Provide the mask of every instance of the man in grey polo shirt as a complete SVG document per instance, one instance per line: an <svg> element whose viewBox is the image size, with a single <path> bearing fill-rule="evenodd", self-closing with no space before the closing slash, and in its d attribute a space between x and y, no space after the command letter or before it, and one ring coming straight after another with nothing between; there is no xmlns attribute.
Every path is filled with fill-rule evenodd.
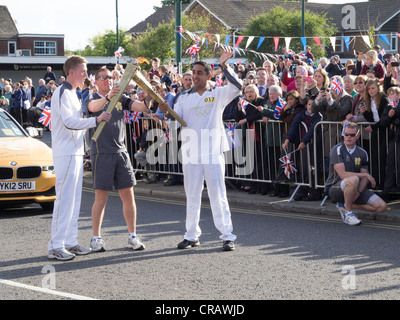
<svg viewBox="0 0 400 320"><path fill-rule="evenodd" d="M328 190L329 197L335 202L344 223L350 225L357 225L362 222L353 214L353 209L358 209L367 211L380 213L385 211L387 207L386 203L378 196L373 192L366 188L370 182L372 188L375 188L376 183L374 178L368 172L368 156L365 150L355 144L360 136L360 131L356 123L351 122L346 124L344 132L344 142L338 144L332 148L330 154L329 175L325 185L325 190Z"/></svg>
<svg viewBox="0 0 400 320"><path fill-rule="evenodd" d="M91 148L91 159L95 193L95 201L92 208L92 214L93 236L90 244L93 252L105 251L105 246L100 231L109 192L115 187L118 191L123 204L123 212L125 220L127 224L129 234L128 239L128 247L138 250L143 250L145 247L136 234L136 206L134 198L133 187L136 183L131 163L125 146L124 137L125 126L124 117L124 110L144 112L149 111L144 103L139 101L133 101L128 97L123 95L111 114L112 118L105 126L97 141L92 141ZM109 102L120 90L118 85L113 87L113 79L110 70L103 68L96 72L95 77L98 91L86 99L85 104L89 117L95 116L100 112L107 109Z"/></svg>

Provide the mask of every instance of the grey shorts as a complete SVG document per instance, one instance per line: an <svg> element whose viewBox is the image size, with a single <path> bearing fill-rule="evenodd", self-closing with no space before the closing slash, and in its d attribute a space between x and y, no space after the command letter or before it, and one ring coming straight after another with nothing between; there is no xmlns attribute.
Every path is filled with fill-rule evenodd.
<svg viewBox="0 0 400 320"><path fill-rule="evenodd" d="M344 203L344 195L345 183L345 179L339 181L335 184L330 187L329 192L329 196L331 200L335 202ZM364 204L372 204L375 200L379 198L374 192L368 189L365 189L356 200L354 203L359 205Z"/></svg>
<svg viewBox="0 0 400 320"><path fill-rule="evenodd" d="M115 189L124 189L136 185L136 181L131 162L127 152L120 152L122 153L98 154L91 155L93 182L93 189L107 190L111 191L115 186Z"/></svg>

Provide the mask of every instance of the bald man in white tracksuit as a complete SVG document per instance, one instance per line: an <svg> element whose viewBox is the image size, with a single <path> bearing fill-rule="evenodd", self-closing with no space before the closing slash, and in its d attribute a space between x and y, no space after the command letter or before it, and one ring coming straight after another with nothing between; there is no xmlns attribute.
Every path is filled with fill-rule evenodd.
<svg viewBox="0 0 400 320"><path fill-rule="evenodd" d="M232 234L233 229L230 210L227 198L224 178L225 172L225 162L223 152L227 151L229 147L222 118L223 110L240 92L242 83L231 68L224 66L223 73L229 82L227 86L211 88L207 85L206 90L200 95L196 88L196 70L204 66L194 64L193 72L194 88L182 94L178 99L173 109L187 123L187 127L183 127L181 131L182 143L182 156L185 192L187 197L186 230L184 241L178 244L178 248L183 249L198 246L201 230L199 226L202 190L205 178L215 226L220 231L223 242L223 250L230 251L235 249L233 242L236 240L236 235Z"/></svg>
<svg viewBox="0 0 400 320"><path fill-rule="evenodd" d="M61 260L70 260L77 254L85 254L90 252L79 246L77 241L78 229L78 220L81 203L84 145L84 129L96 127L97 123L103 120L108 121L110 116L109 112L107 119L103 114L97 118L83 118L81 104L76 93L76 85L80 82L78 74L78 81L73 77L71 82L75 82L75 84L68 82L68 78L61 86L56 89L52 96L51 113L51 131L53 158L55 168L56 180L56 198L53 211L53 218L51 226L51 238L48 244L49 258ZM83 64L82 69L77 72L84 75L86 68L86 64Z"/></svg>

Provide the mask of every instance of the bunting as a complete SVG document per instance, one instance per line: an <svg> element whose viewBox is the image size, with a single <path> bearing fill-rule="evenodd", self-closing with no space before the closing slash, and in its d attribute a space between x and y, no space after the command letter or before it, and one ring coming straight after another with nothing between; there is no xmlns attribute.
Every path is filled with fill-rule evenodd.
<svg viewBox="0 0 400 320"><path fill-rule="evenodd" d="M263 43L265 39L273 39L275 47L275 53L277 53L280 39L283 38L285 42L285 49L287 53L290 49L290 44L292 39L297 37L249 36L242 36L242 35L235 37L232 46L228 46L232 35L225 35L225 44L221 43L221 34L211 34L205 31L201 31L191 32L180 27L178 32L180 35L184 32L188 34L191 39L196 42L196 44L188 48L186 52L191 54L193 58L197 54L201 47L206 42L207 47L209 41L215 44L214 51L218 46L225 50L226 49L236 50L239 55L243 55L247 52L253 53L263 60L276 59L279 57L275 54L257 52ZM370 48L371 44L368 36L362 35L358 35L356 36L337 36L327 37L324 39L329 39L330 44L335 50L337 37L343 39L347 49L349 52L351 42L357 37L361 37L367 47ZM321 37L317 36L311 37L298 37L299 38L304 49L307 45L307 39L312 38L320 48L324 49L324 45L321 41ZM390 45L387 35L382 34L380 35L375 35L387 44ZM249 49L249 47L257 37L259 39L257 45L256 51ZM245 38L247 38L244 48L239 47ZM203 33L207 39L199 35ZM400 33L396 35L400 37Z"/></svg>

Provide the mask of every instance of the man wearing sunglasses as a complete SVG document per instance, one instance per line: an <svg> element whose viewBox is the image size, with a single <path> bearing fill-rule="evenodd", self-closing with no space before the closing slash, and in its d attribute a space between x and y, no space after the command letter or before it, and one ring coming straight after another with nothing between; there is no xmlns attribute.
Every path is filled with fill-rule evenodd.
<svg viewBox="0 0 400 320"><path fill-rule="evenodd" d="M144 103L138 100L133 100L123 94L119 102L112 112L111 120L105 125L101 135L98 137L97 142L93 141L90 148L93 178L95 193L95 200L92 209L92 216L93 236L90 243L90 246L93 252L98 252L105 251L105 244L101 237L100 231L109 192L114 188L118 190L121 199L123 203L123 213L128 229L129 234L128 239L128 247L137 250L143 250L145 247L136 235L136 206L134 198L133 187L136 183L135 177L128 153L126 148L124 135L126 126L124 120L124 110L140 112L147 112L148 110ZM95 116L100 113L108 107L110 101L120 90L119 86L114 84L113 78L111 72L106 68L101 68L95 73L96 84L99 90L87 99L86 98L85 105L89 117Z"/></svg>
<svg viewBox="0 0 400 320"><path fill-rule="evenodd" d="M360 136L360 130L356 123L349 122L345 124L344 135L344 141L333 147L330 153L329 175L325 185L325 190L328 190L329 197L334 201L344 223L350 225L358 225L362 222L353 214L353 209L358 209L371 212L379 213L384 212L387 208L386 202L366 187L375 188L376 184L375 180L368 172L368 156L365 150L355 144Z"/></svg>

